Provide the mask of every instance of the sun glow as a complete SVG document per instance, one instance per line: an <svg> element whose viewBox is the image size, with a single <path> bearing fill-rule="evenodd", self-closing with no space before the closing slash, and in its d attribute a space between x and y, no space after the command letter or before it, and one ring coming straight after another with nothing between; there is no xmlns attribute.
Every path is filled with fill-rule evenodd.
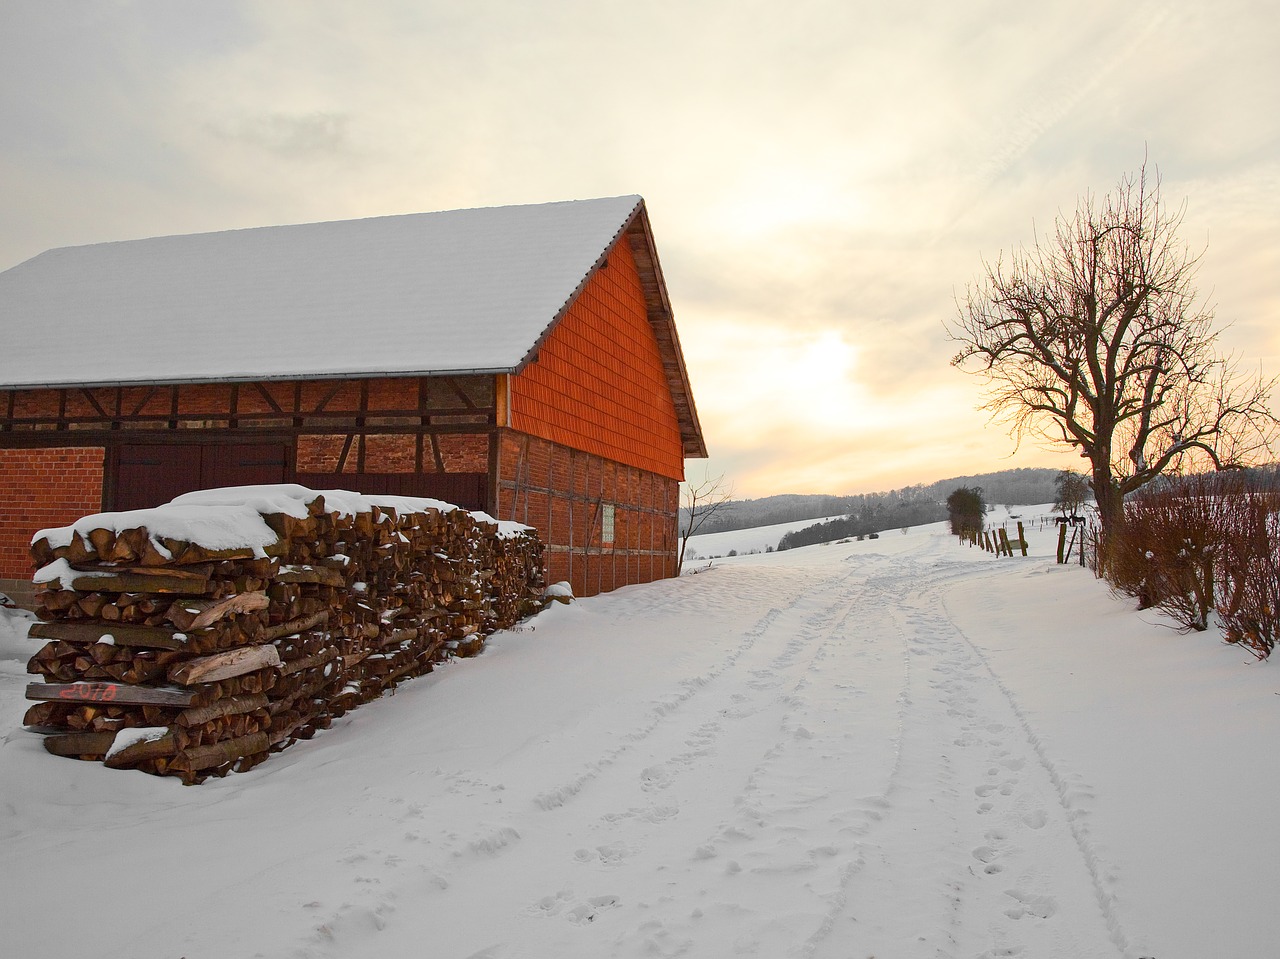
<svg viewBox="0 0 1280 959"><path fill-rule="evenodd" d="M792 330L777 326L752 326L728 318L691 325L685 348L697 377L694 386L701 414L718 422L718 440L730 446L757 444L762 437L787 435L842 436L872 425L876 419L873 397L856 380L858 350L840 330Z"/></svg>

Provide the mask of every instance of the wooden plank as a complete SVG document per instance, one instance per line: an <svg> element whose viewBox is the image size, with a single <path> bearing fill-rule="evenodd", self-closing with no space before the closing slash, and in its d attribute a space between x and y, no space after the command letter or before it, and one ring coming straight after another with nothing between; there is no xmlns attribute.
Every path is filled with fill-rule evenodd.
<svg viewBox="0 0 1280 959"><path fill-rule="evenodd" d="M191 706L197 697L199 691L182 689L149 687L99 682L78 682L62 684L36 683L27 684L26 699L41 701L54 701L75 704L103 704L110 703L132 705Z"/></svg>
<svg viewBox="0 0 1280 959"><path fill-rule="evenodd" d="M76 565L74 571L89 574L130 574L149 577L174 577L195 583L209 579L214 569L214 563L189 566L181 568L134 565L115 565L103 562L89 561ZM102 552L94 540L95 536L105 543L108 536L113 543L115 535L113 530L93 529L88 535L95 548L95 552ZM108 544L106 552L111 548Z"/></svg>
<svg viewBox="0 0 1280 959"><path fill-rule="evenodd" d="M213 585L208 578L166 574L154 575L142 575L131 573L104 574L96 572L75 578L70 585L78 591L134 592L160 593L193 596L203 596L209 593Z"/></svg>
<svg viewBox="0 0 1280 959"><path fill-rule="evenodd" d="M104 636L111 636L116 645L171 650L182 650L186 644L186 637L169 627L156 627L110 623L61 622L38 622L29 626L28 637L37 639L58 640L73 643L95 644Z"/></svg>
<svg viewBox="0 0 1280 959"><path fill-rule="evenodd" d="M186 661L169 669L167 677L170 681L184 685L207 683L242 675L267 667L280 665L279 653L273 645L241 647Z"/></svg>

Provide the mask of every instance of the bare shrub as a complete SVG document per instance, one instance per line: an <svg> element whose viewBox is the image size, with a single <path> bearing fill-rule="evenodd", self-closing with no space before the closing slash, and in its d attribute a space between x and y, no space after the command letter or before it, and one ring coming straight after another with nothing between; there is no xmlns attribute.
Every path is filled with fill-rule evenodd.
<svg viewBox="0 0 1280 959"><path fill-rule="evenodd" d="M1103 543L1099 542L1098 569L1115 591L1136 598L1139 609L1148 609L1158 602L1157 583L1153 578L1149 556L1154 552L1148 548L1150 530L1147 526L1135 523L1127 523Z"/></svg>
<svg viewBox="0 0 1280 959"><path fill-rule="evenodd" d="M1227 642L1245 646L1260 659L1267 659L1280 636L1280 493L1254 488L1242 488L1222 498L1225 520L1231 531L1224 548L1222 561L1223 583L1217 608Z"/></svg>
<svg viewBox="0 0 1280 959"><path fill-rule="evenodd" d="M1183 478L1162 489L1143 492L1126 503L1123 531L1114 561L1121 561L1117 574L1130 586L1136 585L1140 607L1160 606L1186 630L1206 631L1210 615L1215 609L1217 575L1230 531L1224 520L1222 486L1217 476Z"/></svg>

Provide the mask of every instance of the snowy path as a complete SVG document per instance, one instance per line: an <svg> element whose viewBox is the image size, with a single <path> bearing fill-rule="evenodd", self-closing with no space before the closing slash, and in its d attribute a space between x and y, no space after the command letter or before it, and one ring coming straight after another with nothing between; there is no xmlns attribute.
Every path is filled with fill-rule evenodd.
<svg viewBox="0 0 1280 959"><path fill-rule="evenodd" d="M1177 958L1176 948L1149 949L1151 907L1131 882L1121 839L1130 824L1101 815L1098 790L1057 747L1066 727L1043 729L1044 697L1004 650L1014 632L987 598L1023 588L1043 561L1000 562L921 532L875 546L826 547L763 558L548 611L525 630L497 636L484 656L418 681L249 774L187 790L169 781L49 759L19 730L0 748L3 874L33 876L0 899L16 954L92 954L104 957L279 957L514 959L676 956L853 959L904 957ZM31 919L53 909L41 880L56 885L60 902L83 902L63 928ZM11 723L21 704L6 684L0 703ZM134 877L123 892L102 881L121 872ZM74 855L78 869L50 867Z"/></svg>

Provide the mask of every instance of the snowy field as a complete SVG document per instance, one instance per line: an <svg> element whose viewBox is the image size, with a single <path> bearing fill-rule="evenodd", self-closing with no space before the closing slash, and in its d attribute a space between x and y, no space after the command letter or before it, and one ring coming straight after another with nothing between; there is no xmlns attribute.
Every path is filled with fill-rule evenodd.
<svg viewBox="0 0 1280 959"><path fill-rule="evenodd" d="M1280 925L1271 897L1280 884L1280 819L1270 807L1280 790L1280 674L1208 634L1181 636L1154 614L1135 612L1079 566L1054 566L1052 531L1032 533L1032 558L999 559L957 544L935 525L864 541L719 561L708 572L552 608L522 628L494 636L485 654L414 681L250 772L197 786L47 756L37 736L21 729L25 660L36 647L12 615L0 629L0 922L8 956L125 959L332 957L346 959L591 959L658 956L865 959L1020 956L1028 959L1274 957Z"/></svg>
<svg viewBox="0 0 1280 959"><path fill-rule="evenodd" d="M741 555L753 552L763 553L769 548L775 549L784 534L816 525L834 517L808 519L791 523L696 535L690 537L687 554L686 567L705 563L708 557L724 557L732 550Z"/></svg>

